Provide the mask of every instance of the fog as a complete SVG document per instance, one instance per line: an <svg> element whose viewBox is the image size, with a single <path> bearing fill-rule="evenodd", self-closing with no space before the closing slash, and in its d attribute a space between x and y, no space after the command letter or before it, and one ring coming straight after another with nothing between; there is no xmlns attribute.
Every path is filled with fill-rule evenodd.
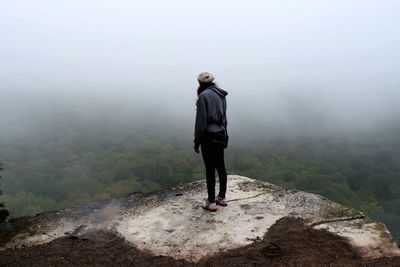
<svg viewBox="0 0 400 267"><path fill-rule="evenodd" d="M343 1L323 0L182 1L74 0L62 1L40 0L33 1L3 0L0 4L0 165L0 204L4 203L13 218L122 196L135 191L145 192L184 184L204 177L202 157L193 151L193 137L196 108L197 75L203 71L214 72L218 86L228 91L227 108L229 143L225 158L228 172L267 181L285 187L319 194L329 199L360 210L369 216L385 223L399 242L400 238L400 178L400 0L349 0Z"/></svg>
<svg viewBox="0 0 400 267"><path fill-rule="evenodd" d="M282 1L116 1L17 1L0 2L0 91L2 98L0 109L1 138L26 134L42 125L50 125L64 116L67 120L81 120L88 123L94 120L101 120L105 123L117 120L133 129L138 121L164 121L186 134L192 134L194 124L197 78L199 71L208 70L215 73L217 85L228 91L228 114L229 128L234 135L301 133L310 134L364 133L399 126L400 44L399 15L400 5L398 1Z"/></svg>

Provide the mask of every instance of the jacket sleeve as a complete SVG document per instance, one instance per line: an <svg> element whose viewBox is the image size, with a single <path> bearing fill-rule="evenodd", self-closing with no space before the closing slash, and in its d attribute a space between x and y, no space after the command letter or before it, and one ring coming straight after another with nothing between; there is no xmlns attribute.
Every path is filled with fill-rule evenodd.
<svg viewBox="0 0 400 267"><path fill-rule="evenodd" d="M226 100L224 97L224 103L223 101L224 105L224 109L223 113L224 111L223 117L224 125L226 133L227 135L227 125L228 123L226 114L227 106Z"/></svg>
<svg viewBox="0 0 400 267"><path fill-rule="evenodd" d="M194 142L195 144L199 144L203 141L204 133L207 127L207 113L204 100L203 97L200 96L198 99L196 104L197 108L195 125Z"/></svg>

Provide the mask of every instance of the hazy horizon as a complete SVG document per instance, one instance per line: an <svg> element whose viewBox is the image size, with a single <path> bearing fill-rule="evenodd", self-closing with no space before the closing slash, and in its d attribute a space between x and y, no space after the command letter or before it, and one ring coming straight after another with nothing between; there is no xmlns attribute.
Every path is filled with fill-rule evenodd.
<svg viewBox="0 0 400 267"><path fill-rule="evenodd" d="M251 128L267 130L274 127L286 131L295 132L304 128L324 132L348 130L359 132L374 130L385 125L398 125L400 112L398 103L400 79L400 42L399 19L400 3L396 1L282 1L276 2L254 1L205 1L198 3L183 1L79 1L57 2L47 1L3 1L0 5L0 33L2 37L0 44L0 92L4 98L0 111L0 120L3 129L18 128L26 132L30 128L19 125L27 121L46 120L46 114L75 114L77 118L103 116L106 112L108 118L128 118L133 114L148 116L152 113L166 117L192 130L194 121L196 94L196 75L206 69L215 73L217 83L228 92L228 112L229 126L235 133Z"/></svg>

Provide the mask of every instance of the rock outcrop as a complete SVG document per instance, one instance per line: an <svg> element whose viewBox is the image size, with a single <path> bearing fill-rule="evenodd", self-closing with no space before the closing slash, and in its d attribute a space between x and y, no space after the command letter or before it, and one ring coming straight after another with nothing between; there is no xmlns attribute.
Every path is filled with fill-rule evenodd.
<svg viewBox="0 0 400 267"><path fill-rule="evenodd" d="M231 174L228 178L228 207L220 207L216 213L205 212L201 207L202 201L206 194L205 181L192 182L182 187L148 193L134 193L124 198L81 206L76 208L40 214L34 217L20 219L20 227L14 225L10 232L1 234L0 251L12 250L46 243L62 237L78 238L94 230L110 231L123 238L138 249L156 255L168 256L175 259L190 262L196 262L208 257L260 241L272 226L279 220L286 217L303 219L306 224L314 229L325 229L334 234L346 238L362 257L369 258L400 256L400 250L384 224L366 217L362 212L346 207L315 194L286 189L272 184Z"/></svg>

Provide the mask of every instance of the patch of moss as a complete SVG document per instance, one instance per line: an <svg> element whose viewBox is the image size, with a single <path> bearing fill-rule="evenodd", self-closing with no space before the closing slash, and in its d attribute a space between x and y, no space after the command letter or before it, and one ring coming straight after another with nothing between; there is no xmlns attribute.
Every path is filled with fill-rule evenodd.
<svg viewBox="0 0 400 267"><path fill-rule="evenodd" d="M332 205L328 207L322 215L323 218L326 219L342 218L347 217L351 217L363 215L360 212L354 209L346 207L342 205L337 203L333 203Z"/></svg>
<svg viewBox="0 0 400 267"><path fill-rule="evenodd" d="M387 230L386 226L382 223L380 222L376 222L374 228L375 230L379 232L380 235L383 239L388 241L386 245L390 248L397 248L397 245L395 241L388 231Z"/></svg>
<svg viewBox="0 0 400 267"><path fill-rule="evenodd" d="M376 222L374 228L374 229L378 231L381 237L386 238L391 241L394 241L393 237L390 235L386 227L383 223L379 222ZM391 242L390 241L391 245L395 245L395 242Z"/></svg>

